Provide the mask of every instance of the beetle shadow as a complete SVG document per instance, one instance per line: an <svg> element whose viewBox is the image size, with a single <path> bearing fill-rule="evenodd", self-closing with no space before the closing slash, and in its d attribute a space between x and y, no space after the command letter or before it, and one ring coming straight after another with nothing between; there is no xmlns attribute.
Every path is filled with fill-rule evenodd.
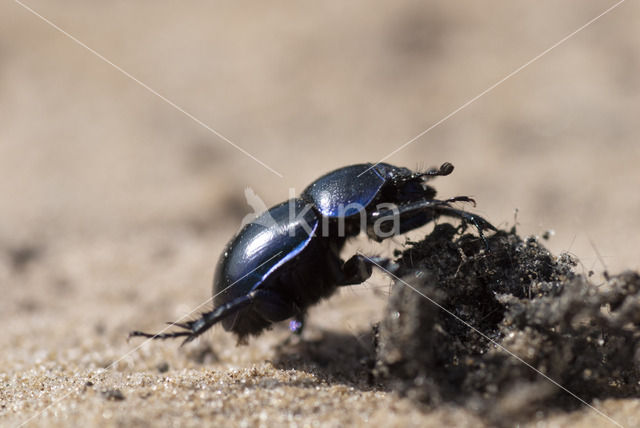
<svg viewBox="0 0 640 428"><path fill-rule="evenodd" d="M272 363L276 368L286 370L292 369L304 371L329 384L343 384L363 390L384 390L383 386L376 384L373 374L373 369L375 362L375 356L374 333L370 330L352 334L332 331L321 331L321 338L309 340L300 339L297 343L284 343L277 347L275 356Z"/></svg>

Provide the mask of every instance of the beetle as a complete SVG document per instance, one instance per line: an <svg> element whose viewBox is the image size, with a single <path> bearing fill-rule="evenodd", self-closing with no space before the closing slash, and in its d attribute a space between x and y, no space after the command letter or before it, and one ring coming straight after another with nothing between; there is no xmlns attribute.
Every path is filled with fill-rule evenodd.
<svg viewBox="0 0 640 428"><path fill-rule="evenodd" d="M219 322L224 329L235 334L242 343L249 335L258 335L274 323L295 317L296 333L301 331L305 314L309 307L333 294L339 287L363 283L371 276L373 265L392 268L393 264L388 258L354 255L345 262L339 255L346 241L364 231L369 238L379 241L418 228L442 216L454 217L474 225L486 245L483 234L484 229L496 230L488 221L477 215L452 207L452 202L475 202L471 197L460 196L443 200L434 199L437 191L426 183L432 177L450 175L454 167L448 162L423 173L385 163L350 165L327 173L310 184L299 196L274 206L243 227L228 243L217 264L213 282L214 308L197 319L181 323L169 323L183 330L157 334L134 331L128 335L162 339L185 337L183 344L191 341Z"/></svg>

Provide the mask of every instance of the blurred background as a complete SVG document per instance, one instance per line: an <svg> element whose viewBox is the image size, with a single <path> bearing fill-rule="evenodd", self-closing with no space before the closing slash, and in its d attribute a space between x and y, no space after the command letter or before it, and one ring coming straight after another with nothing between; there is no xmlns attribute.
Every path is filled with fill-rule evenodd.
<svg viewBox="0 0 640 428"><path fill-rule="evenodd" d="M132 328L157 328L209 297L212 272L220 252L251 208L245 203L244 188L251 187L269 206L289 198L289 187L299 191L323 173L343 165L380 160L616 3L609 1L462 1L188 2L68 1L63 3L30 0L28 6L279 173L282 178L233 147L18 4L4 1L0 7L0 184L0 286L5 298L0 300L0 347L15 350L5 356L4 367L25 367L59 349L80 345L97 331L108 336L106 345L89 344L117 356L125 347L122 335ZM452 175L433 181L441 196L470 195L479 202L475 210L501 228L516 225L522 235L556 231L546 244L555 254L567 250L582 260L581 272L640 268L640 168L640 3L627 1L386 160L393 164L422 169L449 161L457 167ZM366 327L375 319L366 300L358 312L352 305L390 282L378 276L368 287L348 289L324 310ZM387 251L394 244L366 247L367 251ZM317 322L333 323L331 316Z"/></svg>
<svg viewBox="0 0 640 428"><path fill-rule="evenodd" d="M0 46L0 106L3 125L0 129L0 192L3 202L0 242L11 245L75 235L115 235L190 221L203 222L228 236L247 209L242 189L249 185L270 205L287 198L289 186L299 190L323 172L346 164L381 159L603 11L613 2L585 1L578 8L570 1L510 2L354 2L280 3L191 2L181 5L152 2L66 2L62 4L35 1L29 4L38 12L283 175L278 177L15 3L3 4ZM638 3L629 2L588 27L388 159L393 164L425 168L450 160L456 167L455 175L436 181L441 195L468 194L478 199L478 210L498 225L512 224L516 208L521 232L538 234L550 228L557 232L549 247L573 252L591 267L596 246L610 269L636 268L640 207L638 185L640 85L640 32L630 19L638 16Z"/></svg>

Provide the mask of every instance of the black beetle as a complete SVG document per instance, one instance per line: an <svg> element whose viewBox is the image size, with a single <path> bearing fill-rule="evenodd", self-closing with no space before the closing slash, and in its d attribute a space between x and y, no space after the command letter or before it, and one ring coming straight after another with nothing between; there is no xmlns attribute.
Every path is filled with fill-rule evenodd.
<svg viewBox="0 0 640 428"><path fill-rule="evenodd" d="M368 258L358 254L344 262L339 255L347 239L364 230L369 237L378 241L420 227L442 215L459 218L474 225L483 240L482 229L496 229L483 218L450 206L452 202L475 202L469 197L461 196L443 200L434 199L436 190L425 183L431 177L449 175L453 170L453 164L445 163L439 168L422 173L384 163L352 165L337 169L319 178L305 189L300 196L273 207L242 228L228 244L219 260L213 282L214 310L202 314L197 320L174 324L184 330L156 335L133 330L129 335L164 339L186 336L185 343L195 338L220 321L225 330L235 333L241 342L249 335L258 335L273 323L294 317L301 322L309 306L334 293L337 287L362 283L372 275L372 264L390 265L390 260L382 258Z"/></svg>

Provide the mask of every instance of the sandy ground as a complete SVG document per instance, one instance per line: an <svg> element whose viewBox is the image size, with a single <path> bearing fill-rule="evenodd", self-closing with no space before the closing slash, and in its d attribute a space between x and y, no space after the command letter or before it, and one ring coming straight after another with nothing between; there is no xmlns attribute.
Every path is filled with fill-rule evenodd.
<svg viewBox="0 0 640 428"><path fill-rule="evenodd" d="M281 326L242 347L218 327L196 344L126 342L130 329L159 330L164 322L180 318L208 300L213 269L221 250L249 211L243 191L249 185L269 206L285 199L328 170L351 163L379 160L436 123L433 129L389 158L389 163L422 168L451 161L456 172L435 182L441 195L470 195L478 200L477 211L499 226L511 226L516 220L523 235L556 231L547 246L554 252L569 251L581 259L580 271L639 269L640 203L637 187L640 177L640 56L639 3L627 1L452 116L448 115L616 3L611 1L391 2L242 3L52 2L23 2L147 86L140 85L15 2L0 4L0 291L0 426L89 426L316 425L375 424L380 426L481 425L476 416L451 407L423 409L387 390L369 385L359 360L371 325L381 318L390 281L378 275L363 286L350 287L311 311L306 339L314 350L299 357L277 346L288 336ZM590 426L608 421L585 407L569 414L540 410L531 426ZM640 426L640 400L630 399L591 403L623 426ZM246 155L149 91L149 87L250 153ZM387 254L403 240L375 246L361 241L352 247Z"/></svg>

